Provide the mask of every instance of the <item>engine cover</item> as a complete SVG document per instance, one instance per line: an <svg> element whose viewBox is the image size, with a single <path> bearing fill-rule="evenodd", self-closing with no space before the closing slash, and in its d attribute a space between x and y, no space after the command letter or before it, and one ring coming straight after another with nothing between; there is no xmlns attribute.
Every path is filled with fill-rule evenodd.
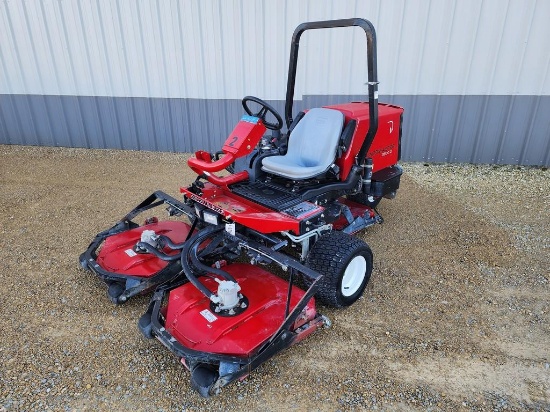
<svg viewBox="0 0 550 412"><path fill-rule="evenodd" d="M284 321L285 309L288 290L288 282L259 267L248 264L236 263L222 268L235 278L241 288L241 292L248 300L248 308L235 316L222 317L213 312L210 307L210 301L196 288L190 282L170 291L167 304L165 328L175 339L188 348L200 351L237 356L250 356L262 344L273 335ZM316 314L315 303L312 297L293 327L296 328L313 319ZM294 285L292 291L290 310L294 308L305 292ZM216 291L218 284L213 278L202 277L198 279L212 291Z"/></svg>

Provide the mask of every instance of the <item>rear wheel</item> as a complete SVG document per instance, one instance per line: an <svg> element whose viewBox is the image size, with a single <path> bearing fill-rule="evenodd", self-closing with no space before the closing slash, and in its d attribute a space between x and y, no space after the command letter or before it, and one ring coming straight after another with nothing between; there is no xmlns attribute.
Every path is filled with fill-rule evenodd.
<svg viewBox="0 0 550 412"><path fill-rule="evenodd" d="M344 307L353 304L362 294L371 276L373 264L372 252L368 244L361 240L342 232L332 232L321 237L314 245L309 254L306 262L307 266L323 275L323 279L319 282L319 289L316 295L321 302L331 307Z"/></svg>

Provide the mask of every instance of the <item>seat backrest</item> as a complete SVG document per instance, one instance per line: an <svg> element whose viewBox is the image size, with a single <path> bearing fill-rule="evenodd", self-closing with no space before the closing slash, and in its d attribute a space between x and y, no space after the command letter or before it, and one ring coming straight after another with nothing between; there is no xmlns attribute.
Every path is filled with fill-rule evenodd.
<svg viewBox="0 0 550 412"><path fill-rule="evenodd" d="M334 162L344 121L344 116L340 111L324 108L313 108L307 112L294 129L289 139L287 154L285 156L297 164L303 166L319 166L323 165L327 169Z"/></svg>

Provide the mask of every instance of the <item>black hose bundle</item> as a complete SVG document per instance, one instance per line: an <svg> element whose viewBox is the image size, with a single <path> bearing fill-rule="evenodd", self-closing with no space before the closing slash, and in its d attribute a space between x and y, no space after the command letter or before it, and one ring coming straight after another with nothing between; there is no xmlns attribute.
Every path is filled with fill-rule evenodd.
<svg viewBox="0 0 550 412"><path fill-rule="evenodd" d="M196 234L187 241L184 246L181 253L181 265L184 273L190 282L206 296L210 299L214 294L198 280L194 273L194 270L189 261L189 258L195 269L204 273L211 273L220 276L226 280L236 282L236 280L228 273L220 269L209 266L202 263L197 256L198 250L201 243L217 234L223 230L223 227L213 226L209 226Z"/></svg>
<svg viewBox="0 0 550 412"><path fill-rule="evenodd" d="M178 250L182 249L185 245L185 241L181 243L174 243L168 236L162 235L158 235L157 241L160 241L160 243L165 245L169 247L174 250Z"/></svg>
<svg viewBox="0 0 550 412"><path fill-rule="evenodd" d="M138 242L136 246L138 248L154 255L160 259L166 261L174 261L180 258L178 254L172 255L168 255L160 251L150 244L146 242Z"/></svg>

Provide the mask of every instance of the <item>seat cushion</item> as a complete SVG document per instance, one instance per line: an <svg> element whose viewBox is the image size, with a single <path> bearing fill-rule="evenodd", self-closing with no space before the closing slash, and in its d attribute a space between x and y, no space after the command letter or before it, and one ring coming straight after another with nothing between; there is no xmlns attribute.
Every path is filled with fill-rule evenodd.
<svg viewBox="0 0 550 412"><path fill-rule="evenodd" d="M344 121L344 116L340 111L323 108L315 108L308 111L294 129L290 137L287 153L283 156L272 156L262 159L262 170L284 177L296 180L311 178L327 171L334 161Z"/></svg>
<svg viewBox="0 0 550 412"><path fill-rule="evenodd" d="M329 168L322 165L309 166L298 164L285 156L271 156L263 159L263 165L262 170L285 177L296 180L304 179L316 176L326 171Z"/></svg>

